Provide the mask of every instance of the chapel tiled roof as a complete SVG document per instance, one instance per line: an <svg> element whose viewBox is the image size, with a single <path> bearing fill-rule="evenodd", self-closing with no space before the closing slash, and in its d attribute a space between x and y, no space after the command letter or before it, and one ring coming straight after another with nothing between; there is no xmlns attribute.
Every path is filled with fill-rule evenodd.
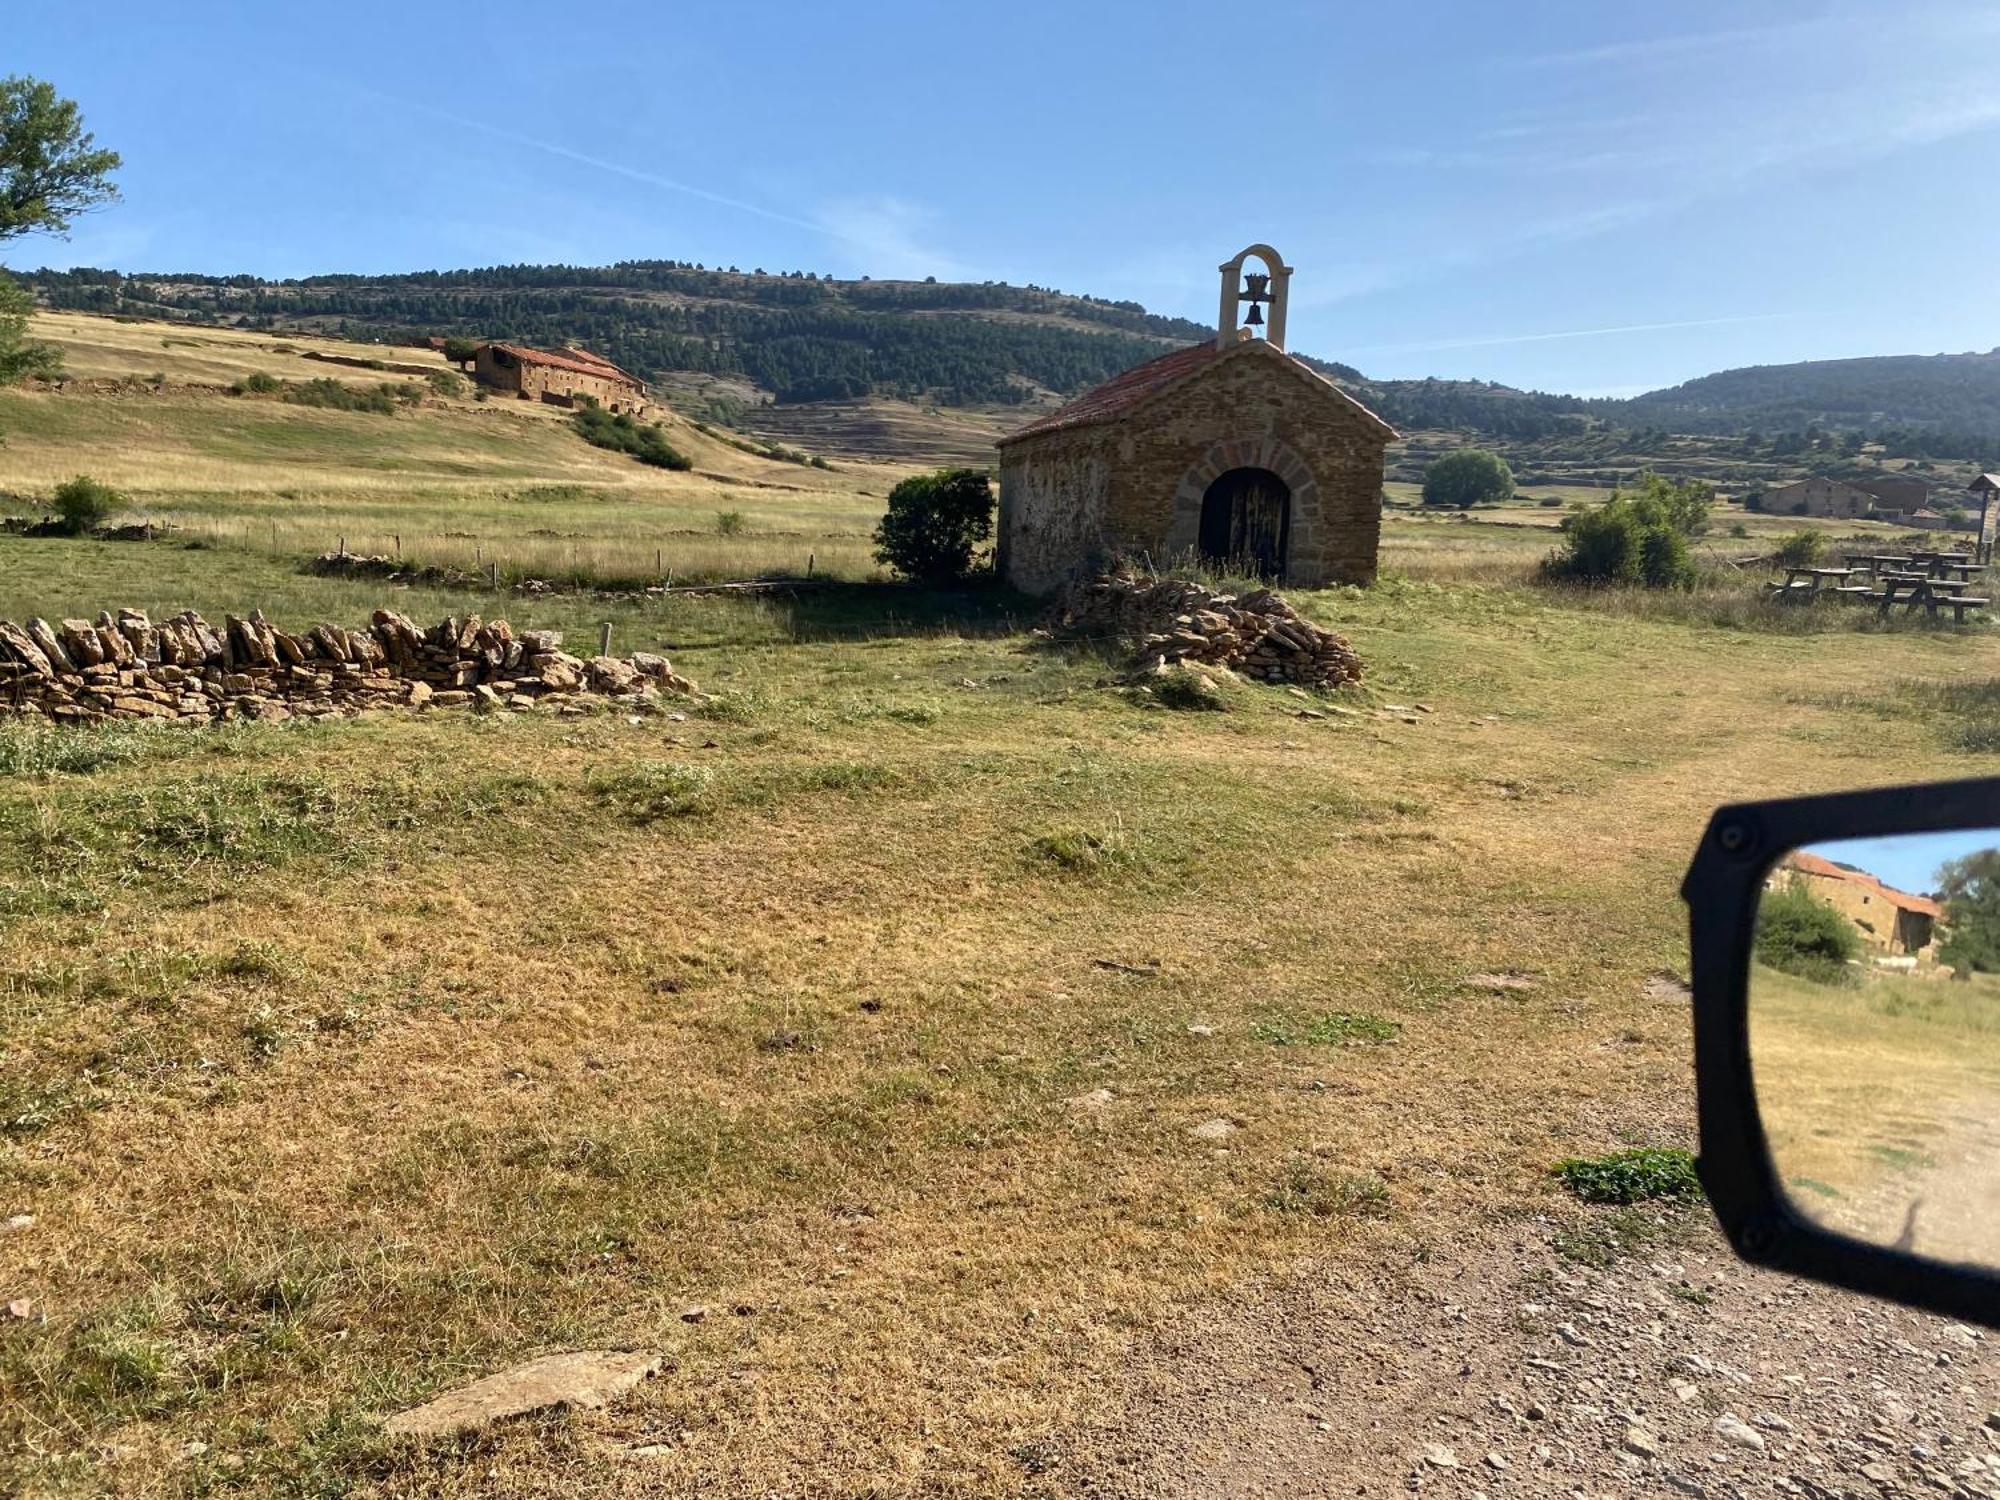
<svg viewBox="0 0 2000 1500"><path fill-rule="evenodd" d="M1261 340L1246 340L1226 347L1211 340L1177 349L1134 366L998 440L1002 446L1024 439L1054 432L1117 421L1162 390L1231 355L1256 350L1285 361L1301 375L1322 385L1327 395L1346 404L1392 441L1398 435L1392 427L1360 402L1300 362Z"/></svg>

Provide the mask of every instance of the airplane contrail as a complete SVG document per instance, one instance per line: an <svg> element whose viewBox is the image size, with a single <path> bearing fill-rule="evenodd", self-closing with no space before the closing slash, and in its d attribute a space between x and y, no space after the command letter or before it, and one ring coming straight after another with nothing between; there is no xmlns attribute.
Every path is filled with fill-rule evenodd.
<svg viewBox="0 0 2000 1500"><path fill-rule="evenodd" d="M1355 355L1409 353L1488 347L1688 328L1740 324L1804 316L1797 312L1779 312L1611 326L1462 340L1447 340L1351 348L1344 352Z"/></svg>
<svg viewBox="0 0 2000 1500"><path fill-rule="evenodd" d="M806 219L610 160L593 156L556 143L545 141L420 102L379 96L400 108L411 109L488 136L622 176L632 180L781 223L844 239L822 222Z"/></svg>

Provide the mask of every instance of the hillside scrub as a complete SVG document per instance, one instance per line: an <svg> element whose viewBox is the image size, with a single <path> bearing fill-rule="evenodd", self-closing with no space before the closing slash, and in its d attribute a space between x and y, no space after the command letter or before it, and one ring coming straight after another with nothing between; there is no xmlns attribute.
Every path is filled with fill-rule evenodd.
<svg viewBox="0 0 2000 1500"><path fill-rule="evenodd" d="M1783 537L1774 550L1774 559L1778 565L1786 567L1809 567L1820 562L1826 551L1825 536L1818 531L1802 530Z"/></svg>
<svg viewBox="0 0 2000 1500"><path fill-rule="evenodd" d="M886 512L875 533L877 560L913 581L935 584L963 581L973 570L976 549L992 537L994 504L989 477L983 469L944 469L902 481L890 493Z"/></svg>
<svg viewBox="0 0 2000 1500"><path fill-rule="evenodd" d="M596 447L628 453L643 463L675 471L686 471L692 467L692 461L668 442L662 425L658 423L642 425L626 413L612 413L593 403L581 408L573 418L573 427L586 441Z"/></svg>

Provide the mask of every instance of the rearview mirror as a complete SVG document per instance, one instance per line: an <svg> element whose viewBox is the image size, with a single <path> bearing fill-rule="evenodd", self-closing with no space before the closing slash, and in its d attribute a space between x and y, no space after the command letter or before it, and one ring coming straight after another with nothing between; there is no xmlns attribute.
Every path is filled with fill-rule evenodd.
<svg viewBox="0 0 2000 1500"><path fill-rule="evenodd" d="M1732 1243L1746 1259L2000 1328L2000 798L2000 779L1731 807L1716 813L1682 890L1690 906L1703 1184Z"/></svg>

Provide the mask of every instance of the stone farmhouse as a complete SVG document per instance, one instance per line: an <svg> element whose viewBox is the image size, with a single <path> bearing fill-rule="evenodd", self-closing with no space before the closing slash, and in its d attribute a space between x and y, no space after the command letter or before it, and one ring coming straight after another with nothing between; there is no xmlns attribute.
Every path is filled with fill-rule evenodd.
<svg viewBox="0 0 2000 1500"><path fill-rule="evenodd" d="M1784 878L1804 887L1814 898L1830 905L1858 929L1864 944L1879 957L1912 960L1921 965L1935 964L1944 909L1932 899L1893 888L1871 875L1802 851L1794 851L1782 861L1766 887Z"/></svg>
<svg viewBox="0 0 2000 1500"><path fill-rule="evenodd" d="M1385 448L1399 436L1390 425L1284 349L1290 267L1268 246L1257 245L1223 263L1218 331L1214 340L1169 352L1126 371L1001 439L997 568L1007 583L1038 594L1120 557L1161 563L1192 558L1299 586L1372 582L1376 574ZM1263 274L1242 272L1250 256L1263 262Z"/></svg>
<svg viewBox="0 0 2000 1500"><path fill-rule="evenodd" d="M527 400L539 400L559 405L574 405L579 397L588 396L613 412L641 413L648 403L643 382L603 357L573 346L554 353L507 343L480 344L475 354L474 377L482 386Z"/></svg>
<svg viewBox="0 0 2000 1500"><path fill-rule="evenodd" d="M1877 497L1859 485L1825 476L1812 476L1771 489L1763 496L1762 509L1767 514L1812 516L1851 519L1866 518L1877 506Z"/></svg>

